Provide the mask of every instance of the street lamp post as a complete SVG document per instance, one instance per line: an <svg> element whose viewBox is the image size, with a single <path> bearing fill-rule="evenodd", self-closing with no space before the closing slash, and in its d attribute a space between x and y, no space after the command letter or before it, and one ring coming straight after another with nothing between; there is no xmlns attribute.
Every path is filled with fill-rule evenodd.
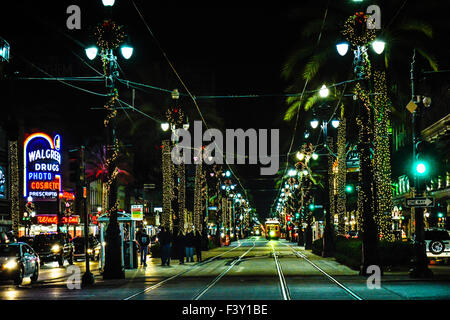
<svg viewBox="0 0 450 320"><path fill-rule="evenodd" d="M418 208L414 208L415 228L414 241L414 263L413 267L410 271L410 277L415 278L421 278L430 277L434 274L432 272L428 267L428 259L426 253L424 222L424 208L416 207ZM421 196L423 189L421 185L420 179L417 174L420 169L416 169L416 144L421 142L420 118L422 111L422 107L420 102L417 102L417 108L412 113L412 131L413 153L413 185L414 187L413 196ZM416 49L414 49L411 65L410 77L411 83L411 94L413 103L415 100L414 69Z"/></svg>
<svg viewBox="0 0 450 320"><path fill-rule="evenodd" d="M95 279L94 275L90 271L90 265L88 249L89 249L89 222L87 206L87 186L85 172L85 147L81 145L81 161L83 169L81 173L83 182L83 208L84 230L84 237L85 259L85 272L82 277L82 285L91 285L95 283Z"/></svg>
<svg viewBox="0 0 450 320"><path fill-rule="evenodd" d="M105 79L105 84L111 99L105 106L108 113L105 123L107 145L108 179L109 190L108 195L109 223L106 231L105 260L103 275L103 279L123 279L125 276L124 268L122 264L122 244L117 216L117 185L115 177L116 173L116 164L118 153L118 147L115 124L115 111L114 106L118 96L114 83L114 77L118 75L117 58L113 53L113 49L117 48L123 43L124 35L118 26L110 20L106 20L98 31L106 31L110 34L113 30L117 36L114 40L109 37L101 38L101 32L98 33L97 45L100 47L100 54L104 65ZM86 49L86 54L90 60L95 59L99 50L95 45ZM124 59L129 59L132 53L128 44L126 50L121 49ZM103 0L104 7L113 7L114 1L112 0Z"/></svg>
<svg viewBox="0 0 450 320"><path fill-rule="evenodd" d="M323 244L322 257L328 257L333 256L335 248L334 235L334 231L331 214L331 208L332 202L330 197L326 206L324 231L323 238ZM323 134L324 142L327 146L331 146L333 142L333 138L327 136L328 130L328 124L330 123L336 129L339 125L339 120L332 118L334 119L328 122L323 119L321 127ZM319 121L315 117L311 122L312 129L317 128ZM327 152L328 154L328 166L332 166L333 160L331 152ZM325 86L322 86L321 90L322 92L321 97L325 97L328 95L328 91L325 95ZM327 189L330 190L331 189L330 176L327 176ZM313 152L312 157L314 160L318 158L317 154ZM333 193L328 192L331 198L332 194ZM328 169L328 174L330 174Z"/></svg>
<svg viewBox="0 0 450 320"><path fill-rule="evenodd" d="M360 271L360 275L369 275L367 268L372 265L376 265L380 266L380 260L378 248L378 232L374 214L374 195L373 184L374 172L372 162L370 149L372 145L371 140L372 135L370 125L372 119L370 114L371 108L361 104L359 109L361 110L358 122L360 125L360 139L358 143L358 150L360 161L360 179L362 184L360 187L362 198L360 199L361 203L362 229L362 259ZM381 54L384 49L384 42L375 39L375 30L367 28L367 19L362 12L356 14L353 23L349 23L352 17L347 20L346 25L347 29L343 32L347 38L347 48L343 43L339 43L336 47L338 52L341 56L345 55L347 50L350 46L354 53L354 75L357 82L356 88L362 92L367 85L367 70L368 66L367 45L371 42L374 50L377 54ZM362 103L366 103L366 97L356 95L357 99Z"/></svg>

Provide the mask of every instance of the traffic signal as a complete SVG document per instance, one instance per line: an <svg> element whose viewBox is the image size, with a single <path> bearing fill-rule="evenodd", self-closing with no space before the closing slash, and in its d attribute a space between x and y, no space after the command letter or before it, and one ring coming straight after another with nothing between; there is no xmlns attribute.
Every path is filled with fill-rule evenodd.
<svg viewBox="0 0 450 320"><path fill-rule="evenodd" d="M428 176L430 171L429 162L427 151L428 147L427 143L424 141L420 140L416 142L415 147L415 159L413 169L414 173L419 176Z"/></svg>
<svg viewBox="0 0 450 320"><path fill-rule="evenodd" d="M295 215L296 219L299 219L300 215L301 214L297 213Z"/></svg>
<svg viewBox="0 0 450 320"><path fill-rule="evenodd" d="M347 185L346 186L345 191L348 193L352 193L354 189L353 185L349 185L351 184Z"/></svg>
<svg viewBox="0 0 450 320"><path fill-rule="evenodd" d="M74 184L79 184L79 183L84 181L84 161L83 157L84 155L83 148L79 149L69 150L69 160L68 158L69 165L69 181Z"/></svg>
<svg viewBox="0 0 450 320"><path fill-rule="evenodd" d="M309 206L310 211L311 210L314 210L315 206L312 202Z"/></svg>

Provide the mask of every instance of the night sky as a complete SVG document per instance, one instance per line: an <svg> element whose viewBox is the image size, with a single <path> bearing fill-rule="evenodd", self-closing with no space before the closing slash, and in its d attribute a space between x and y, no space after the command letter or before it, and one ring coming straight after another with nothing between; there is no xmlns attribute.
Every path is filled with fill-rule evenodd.
<svg viewBox="0 0 450 320"><path fill-rule="evenodd" d="M288 85L280 76L283 64L291 51L298 46L298 39L302 29L302 22L291 18L295 5L313 17L322 18L328 1L297 1L300 3L250 2L178 2L135 0L153 34L193 95L265 94L282 94ZM146 28L131 0L117 0L112 10L105 9L100 0L65 1L15 1L2 4L2 18L0 22L0 36L8 40L11 46L12 61L9 67L23 77L31 76L38 77L46 76L39 68L53 75L90 76L98 75L87 64L100 71L102 67L99 59L91 62L85 56L84 49L92 38L94 26L110 16L118 23L124 25L135 50L132 58L126 62L119 54L120 78L169 89L178 88L181 93L187 93L171 69L155 39ZM66 145L76 146L83 142L86 137L103 137L102 125L104 114L91 108L102 108L105 98L85 93L56 82L28 81L21 82L15 86L15 102L26 116L25 125L27 129L51 130L63 132ZM206 118L211 117L209 127L232 128L280 128L280 166L286 161L285 157L293 132L293 123L283 122L282 117L287 107L283 97L266 97L261 98L197 100L200 108ZM260 214L267 215L276 195L275 182L277 176L265 177L259 175L260 165L232 166L251 198L251 202ZM136 91L136 107L153 104L152 116L162 120L171 100L167 94L149 90L149 92ZM67 30L66 25L66 7L75 3L81 7L81 30ZM190 98L181 98L180 103L189 116L190 122L201 119ZM161 134L159 124L149 119L145 134L157 140ZM89 90L104 93L105 89L103 83L73 83ZM130 88L120 86L119 96L130 103ZM303 125L300 120L296 137L303 135ZM140 117L136 114L131 114L133 121ZM310 11L310 4L315 4L315 9ZM161 166L155 162L149 166ZM300 143L297 138L294 148Z"/></svg>
<svg viewBox="0 0 450 320"><path fill-rule="evenodd" d="M220 6L157 2L153 1L135 1L154 35L193 95L268 94L281 94L286 86L280 75L283 63L298 32L294 23L287 18L289 10L288 6L241 4ZM134 7L131 1L117 0L111 12L104 8L100 1L17 1L9 4L11 14L1 22L1 35L11 43L14 71L19 71L19 76L46 77L37 67L53 75L64 76L70 64L71 76L91 76L97 74L83 63L81 59L95 68L101 70L100 60L92 62L86 58L83 47L89 43L94 26L110 15L117 22L126 26L126 30L135 49L133 57L127 62L119 55L122 78L170 89L177 88L182 92L186 92L170 68L155 40L149 33ZM57 82L23 81L16 85L16 91L27 91L28 95L19 98L17 102L23 106L26 116L25 127L29 129L63 131L66 144L76 146L81 136L102 136L101 125L104 113L91 109L102 106L104 98L91 95L66 86ZM280 119L285 108L284 98L278 97L261 98L206 100L198 100L199 106L206 118L212 107L216 116L222 119L221 128L254 128L281 129L281 149L284 150L290 135L289 126ZM260 165L232 166L259 212L266 215L276 193L274 182L276 176L264 177L259 176ZM72 4L80 5L82 15L81 30L67 30L66 25L66 7ZM154 96L136 91L136 107L140 103L158 103L162 92L154 92ZM191 120L200 120L198 112L188 97L179 100ZM72 83L96 92L105 92L102 83ZM153 116L161 120L168 105L158 105L158 110ZM154 129L160 131L158 124L148 119L149 136ZM159 63L163 80L152 68L153 63ZM126 88L119 94L128 101L131 94ZM63 66L57 69L51 67L56 63ZM209 126L214 129L214 121Z"/></svg>

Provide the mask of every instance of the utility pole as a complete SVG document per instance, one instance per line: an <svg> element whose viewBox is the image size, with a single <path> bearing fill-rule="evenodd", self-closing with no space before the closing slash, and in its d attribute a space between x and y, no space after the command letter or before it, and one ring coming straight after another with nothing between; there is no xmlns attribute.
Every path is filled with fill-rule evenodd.
<svg viewBox="0 0 450 320"><path fill-rule="evenodd" d="M103 275L103 279L121 279L125 278L124 268L122 265L122 240L120 234L120 230L117 218L117 209L116 205L117 197L117 183L114 176L114 171L116 167L116 160L114 155L117 151L117 146L115 124L114 118L111 118L112 125L108 124L106 127L107 147L107 159L114 159L109 163L108 170L108 177L112 179L108 193L109 222L106 230L105 265ZM105 49L106 51L104 59L106 59L107 63L106 87L108 90L111 97L115 96L114 78L117 68L116 58L113 53L113 49Z"/></svg>
<svg viewBox="0 0 450 320"><path fill-rule="evenodd" d="M414 265L410 272L410 277L415 278L423 278L430 277L434 274L432 272L428 267L428 259L426 255L425 235L424 226L424 208L416 207L414 210L415 228L414 239ZM422 108L421 103L417 100L417 108L412 113L412 131L413 153L413 185L414 187L412 197L421 196L423 192L423 189L419 178L415 169L416 155L416 145L421 142L421 118ZM414 67L415 63L416 49L414 49L412 58L410 75L411 85L411 92L412 102L415 103L415 86Z"/></svg>
<svg viewBox="0 0 450 320"><path fill-rule="evenodd" d="M85 258L85 272L82 277L82 285L91 285L95 283L95 279L94 275L90 271L90 265L88 249L89 249L89 220L87 206L87 187L85 171L86 166L85 151L85 147L81 145L81 159L82 169L81 174L83 190L83 209L84 231L84 236Z"/></svg>

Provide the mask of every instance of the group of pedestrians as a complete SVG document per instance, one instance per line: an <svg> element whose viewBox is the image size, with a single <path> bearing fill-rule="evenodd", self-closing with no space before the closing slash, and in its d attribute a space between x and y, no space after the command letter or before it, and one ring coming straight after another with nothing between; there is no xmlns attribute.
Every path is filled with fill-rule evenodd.
<svg viewBox="0 0 450 320"><path fill-rule="evenodd" d="M197 257L197 262L202 262L202 237L199 232L195 232L191 226L187 232L179 231L174 235L165 227L161 227L160 231L157 235L161 250L161 266L170 266L172 250L174 250L175 255L178 259L180 264L194 262L194 249ZM148 251L148 247L150 243L150 237L142 227L136 233L136 239L139 245L140 253L140 265L146 267L146 263Z"/></svg>
<svg viewBox="0 0 450 320"><path fill-rule="evenodd" d="M192 228L188 228L188 231L186 233L180 230L173 235L166 227L162 227L158 237L161 247L161 266L170 266L172 246L175 253L175 255L178 259L180 264L194 262L194 249L197 256L197 262L202 261L201 253L202 245L202 238L200 232L195 234Z"/></svg>

